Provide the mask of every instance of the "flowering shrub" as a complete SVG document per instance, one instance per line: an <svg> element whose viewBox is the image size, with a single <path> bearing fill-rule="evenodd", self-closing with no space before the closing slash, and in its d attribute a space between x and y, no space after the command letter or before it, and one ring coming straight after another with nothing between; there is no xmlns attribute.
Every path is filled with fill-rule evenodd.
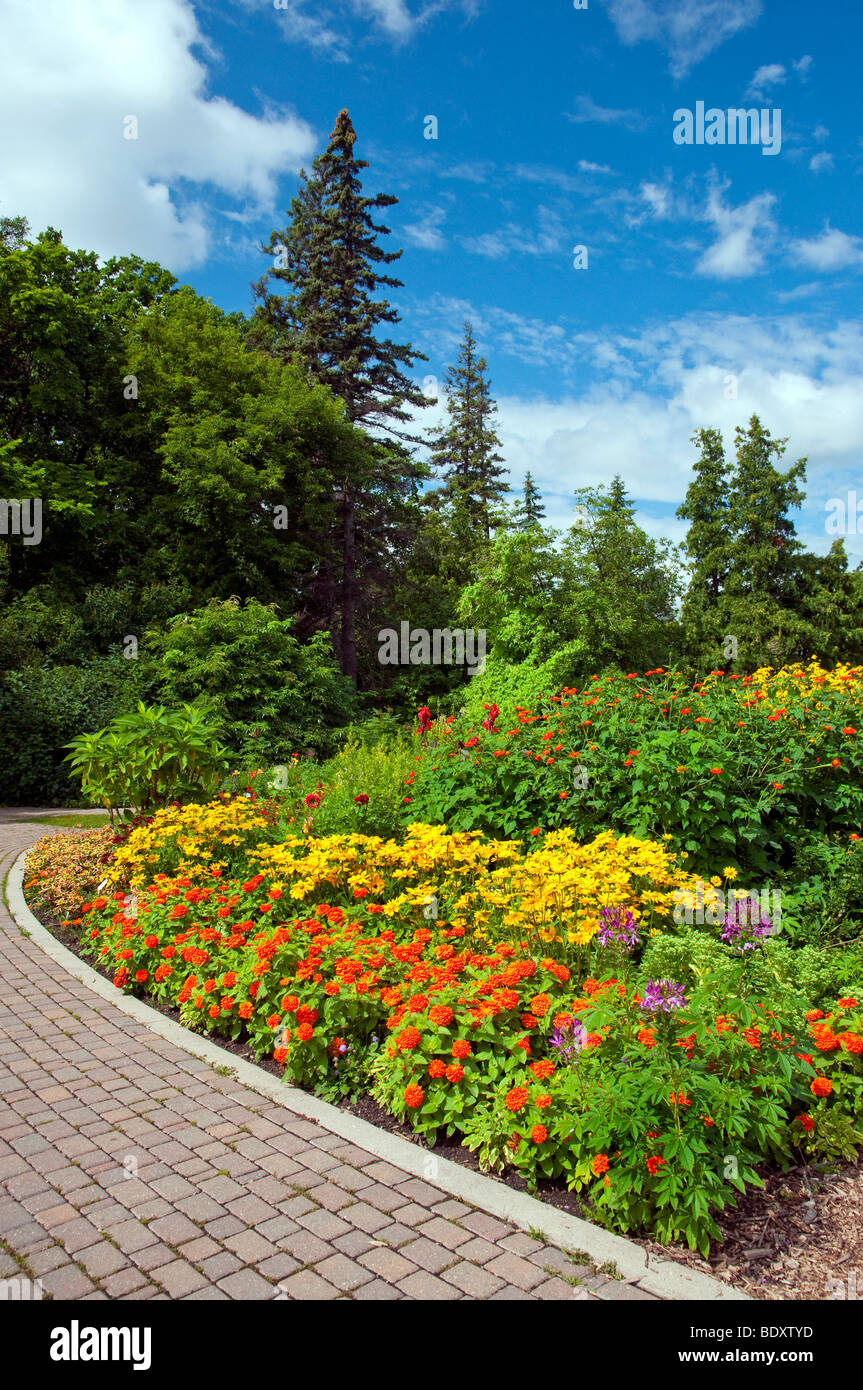
<svg viewBox="0 0 863 1390"><path fill-rule="evenodd" d="M810 664L741 676L716 672L694 686L685 685L678 673L658 670L593 678L583 690L568 688L531 709L510 709L467 729L437 721L433 747L419 739L419 760L408 780L411 816L450 827L516 835L570 825L582 840L607 827L642 837L669 834L675 849L687 852L702 872L729 859L763 874L791 857L801 824L817 834L859 834L863 820L861 668L822 669L814 658Z"/></svg>
<svg viewBox="0 0 863 1390"><path fill-rule="evenodd" d="M52 832L42 837L27 854L25 890L29 901L36 909L64 919L77 916L84 902L93 896L98 885L106 876L105 861L109 854L114 838L113 832L107 827L71 833Z"/></svg>

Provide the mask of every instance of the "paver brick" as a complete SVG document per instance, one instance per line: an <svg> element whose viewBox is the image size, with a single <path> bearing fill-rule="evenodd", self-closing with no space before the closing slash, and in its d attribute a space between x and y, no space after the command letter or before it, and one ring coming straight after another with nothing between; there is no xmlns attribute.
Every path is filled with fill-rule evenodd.
<svg viewBox="0 0 863 1390"><path fill-rule="evenodd" d="M415 1273L400 1281L397 1287L411 1299L424 1301L457 1299L461 1296L459 1290L455 1286L446 1283L432 1274L422 1270Z"/></svg>
<svg viewBox="0 0 863 1390"><path fill-rule="evenodd" d="M548 1278L537 1266L515 1254L507 1252L487 1264L485 1268L502 1279L506 1283L527 1291L531 1290Z"/></svg>

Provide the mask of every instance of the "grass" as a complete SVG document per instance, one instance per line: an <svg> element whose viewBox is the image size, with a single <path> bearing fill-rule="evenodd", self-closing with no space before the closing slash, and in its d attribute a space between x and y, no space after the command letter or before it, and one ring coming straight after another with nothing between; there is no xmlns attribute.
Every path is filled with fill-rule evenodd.
<svg viewBox="0 0 863 1390"><path fill-rule="evenodd" d="M29 823L68 828L91 828L108 823L109 819L107 812L94 811L94 812L72 813L54 816L38 817L25 817L16 823Z"/></svg>

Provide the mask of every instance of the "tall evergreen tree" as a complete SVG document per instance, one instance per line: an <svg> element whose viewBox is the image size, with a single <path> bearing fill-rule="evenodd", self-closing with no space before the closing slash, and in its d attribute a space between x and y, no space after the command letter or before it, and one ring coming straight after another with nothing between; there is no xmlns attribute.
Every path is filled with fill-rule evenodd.
<svg viewBox="0 0 863 1390"><path fill-rule="evenodd" d="M525 473L522 497L516 505L514 511L514 522L516 529L525 530L534 525L541 525L546 516L546 512L542 499L541 491L534 481L529 470Z"/></svg>
<svg viewBox="0 0 863 1390"><path fill-rule="evenodd" d="M728 470L718 430L701 430L696 437L702 447L698 474L679 513L692 521L686 544L694 563L684 610L687 657L699 668L725 657L723 638L736 637L739 661L745 666L774 665L812 653L818 630L811 617L822 606L818 596L820 567L803 554L789 511L802 505L805 495L799 485L805 476L806 459L800 459L784 472L775 467L785 453L786 440L774 440L755 414L735 434L735 462ZM838 555L824 573L841 563Z"/></svg>
<svg viewBox="0 0 863 1390"><path fill-rule="evenodd" d="M403 282L382 270L399 259L403 251L388 251L378 244L378 237L390 235L390 228L374 221L373 212L395 205L398 198L380 193L373 197L363 195L361 173L370 166L355 154L356 133L347 110L340 111L326 151L315 159L311 176L302 171L300 192L291 200L291 221L283 231L275 230L262 250L275 262L253 289L260 302L256 308L257 329L275 352L285 356L299 355L310 372L344 401L348 420L376 426L401 438L412 439L397 427L412 418L404 406L421 407L429 403L407 372L417 360L427 360L416 349L377 336L378 325L399 323L399 312L384 299L374 298L378 288L403 288ZM292 287L289 294L272 293L270 281Z"/></svg>
<svg viewBox="0 0 863 1390"><path fill-rule="evenodd" d="M362 460L322 460L322 468L336 480L339 527L338 541L324 558L312 585L313 603L332 632L343 672L357 682L357 622L364 576L369 559L383 581L389 525L402 519L424 470L412 461L404 442L419 442L404 429L411 416L408 408L429 404L407 372L424 355L377 332L379 326L397 324L400 316L387 300L374 297L379 288L400 288L403 283L385 271L403 252L384 250L377 239L390 233L372 214L398 202L392 195L364 196L361 175L369 165L355 154L356 133L346 110L340 111L326 151L314 161L311 175L302 174L300 191L292 201L289 226L273 233L263 250L275 262L254 289L259 302L251 338L283 357L298 356L312 377L328 386L344 403L348 420L376 431ZM286 296L270 292L271 281L291 287ZM335 633L336 609L340 610L340 631Z"/></svg>
<svg viewBox="0 0 863 1390"><path fill-rule="evenodd" d="M493 426L497 408L490 391L486 360L477 354L477 346L471 323L466 322L457 364L446 369L445 383L448 419L446 424L432 433L429 440L432 465L444 474L445 490L454 506L464 508L473 524L479 528L485 540L489 540L492 527L500 519L497 507L509 487L504 480L503 456L499 453L500 441Z"/></svg>
<svg viewBox="0 0 863 1390"><path fill-rule="evenodd" d="M691 439L701 450L695 465L695 476L688 486L684 502L677 510L677 516L690 522L685 544L690 564L690 577L681 615L684 643L688 651L700 656L720 641L718 605L730 570L732 555L732 534L729 506L730 473L725 458L721 430L702 428Z"/></svg>

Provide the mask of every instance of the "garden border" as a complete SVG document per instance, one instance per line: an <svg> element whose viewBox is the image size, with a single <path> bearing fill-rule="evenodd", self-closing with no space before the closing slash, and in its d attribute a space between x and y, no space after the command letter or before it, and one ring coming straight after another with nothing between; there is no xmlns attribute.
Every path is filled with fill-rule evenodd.
<svg viewBox="0 0 863 1390"><path fill-rule="evenodd" d="M318 1124L448 1194L526 1231L540 1230L548 1242L563 1249L584 1251L598 1267L612 1262L624 1279L665 1300L750 1301L748 1295L706 1274L651 1255L630 1240L564 1212L450 1160L437 1157L437 1179L427 1177L429 1151L299 1089L285 1084L269 1073L160 1013L142 1000L121 992L60 942L36 919L22 893L27 849L18 856L8 872L5 889L6 903L14 921L47 955L95 993L182 1050L214 1066L229 1067L241 1083L298 1116Z"/></svg>

